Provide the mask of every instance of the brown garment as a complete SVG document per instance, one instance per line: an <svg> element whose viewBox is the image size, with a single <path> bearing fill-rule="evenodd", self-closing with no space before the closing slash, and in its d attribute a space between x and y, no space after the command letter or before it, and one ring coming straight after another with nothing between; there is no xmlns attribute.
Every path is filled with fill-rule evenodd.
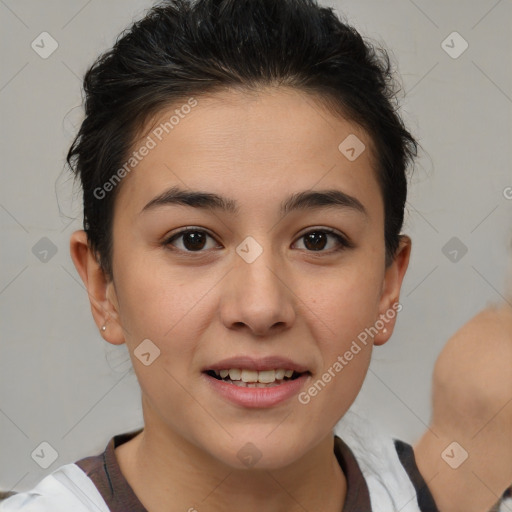
<svg viewBox="0 0 512 512"><path fill-rule="evenodd" d="M114 452L116 447L128 441L143 430L139 430L114 436L109 442L103 454L82 459L74 463L86 473L96 486L105 501L111 512L147 512L122 474ZM351 450L339 437L335 435L334 452L347 480L347 490L345 503L342 512L372 512L369 493L365 479ZM418 493L419 503L422 495L424 502L435 508L420 508L426 512L437 512L432 498L425 483L417 469L412 449L408 444L398 441L397 449L401 461Z"/></svg>

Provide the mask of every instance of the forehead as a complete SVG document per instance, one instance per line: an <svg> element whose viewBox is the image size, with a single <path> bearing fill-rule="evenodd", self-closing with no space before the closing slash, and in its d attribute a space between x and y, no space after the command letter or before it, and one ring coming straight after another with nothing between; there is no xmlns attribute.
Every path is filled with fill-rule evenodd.
<svg viewBox="0 0 512 512"><path fill-rule="evenodd" d="M375 194L379 194L374 168L374 153L371 139L358 125L332 113L313 96L290 88L279 87L249 94L241 91L227 90L210 95L195 97L196 105L190 108L184 108L189 102L176 103L159 112L145 128L142 136L133 144L132 152L146 146L151 147L123 180L116 203L128 203L140 211L149 200L171 186L179 184L183 188L216 192L249 201L260 205L297 190L338 187L351 194L375 201ZM354 154L345 150L355 148L357 158L353 159Z"/></svg>

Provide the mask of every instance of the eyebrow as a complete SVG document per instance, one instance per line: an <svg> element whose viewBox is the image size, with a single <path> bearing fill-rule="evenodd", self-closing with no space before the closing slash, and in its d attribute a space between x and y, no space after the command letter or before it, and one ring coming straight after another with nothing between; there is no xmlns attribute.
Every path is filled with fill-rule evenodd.
<svg viewBox="0 0 512 512"><path fill-rule="evenodd" d="M158 195L146 204L140 213L160 207L171 205L182 205L205 210L217 210L236 215L240 212L239 205L235 200L213 193L185 190L175 186ZM368 212L358 199L346 193L336 189L316 191L309 190L292 194L281 203L279 213L283 216L294 210L333 208L351 209L368 217Z"/></svg>

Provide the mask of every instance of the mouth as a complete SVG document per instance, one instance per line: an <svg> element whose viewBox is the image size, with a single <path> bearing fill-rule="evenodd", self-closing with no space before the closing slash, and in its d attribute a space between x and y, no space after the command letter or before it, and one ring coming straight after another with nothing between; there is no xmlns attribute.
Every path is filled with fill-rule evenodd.
<svg viewBox="0 0 512 512"><path fill-rule="evenodd" d="M239 407L267 409L287 403L305 387L309 381L312 374L308 367L291 360L277 355L258 358L244 355L240 355L219 361L203 368L202 373L206 383L214 395Z"/></svg>
<svg viewBox="0 0 512 512"><path fill-rule="evenodd" d="M237 368L230 368L218 370L211 369L204 372L209 376L217 380L240 387L251 388L267 388L279 386L289 381L293 381L305 375L310 375L309 371L300 372L292 369L278 368L279 369L260 370L262 371Z"/></svg>

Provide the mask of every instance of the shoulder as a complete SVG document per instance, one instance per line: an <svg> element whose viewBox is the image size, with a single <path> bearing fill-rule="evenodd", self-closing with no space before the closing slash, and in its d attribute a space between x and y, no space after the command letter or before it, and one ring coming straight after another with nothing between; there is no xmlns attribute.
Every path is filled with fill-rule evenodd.
<svg viewBox="0 0 512 512"><path fill-rule="evenodd" d="M414 447L420 470L427 480L432 479L432 488L435 496L442 509L447 511L464 509L469 512L489 509L512 480L512 307L508 304L489 306L474 316L451 336L439 355L434 368L432 388L432 417L429 428Z"/></svg>
<svg viewBox="0 0 512 512"><path fill-rule="evenodd" d="M437 509L431 494L416 465L414 452L411 445L383 434L366 418L359 412L349 411L338 424L336 428L337 433L349 447L355 457L367 484L369 490L373 512L388 512L392 510L400 510L404 512L435 512Z"/></svg>
<svg viewBox="0 0 512 512"><path fill-rule="evenodd" d="M512 305L491 306L478 313L452 335L441 352L436 362L433 377L433 385L434 401L439 398L440 406L444 401L451 411L460 414L462 423L473 419L474 416L480 417L489 412L495 412L497 407L502 407L511 399L512 379ZM453 409L454 402L460 404L460 408Z"/></svg>
<svg viewBox="0 0 512 512"><path fill-rule="evenodd" d="M75 464L67 464L59 468L41 480L35 487L28 491L16 493L0 503L0 512L88 512L92 509L98 512L110 512L95 485L82 469Z"/></svg>

